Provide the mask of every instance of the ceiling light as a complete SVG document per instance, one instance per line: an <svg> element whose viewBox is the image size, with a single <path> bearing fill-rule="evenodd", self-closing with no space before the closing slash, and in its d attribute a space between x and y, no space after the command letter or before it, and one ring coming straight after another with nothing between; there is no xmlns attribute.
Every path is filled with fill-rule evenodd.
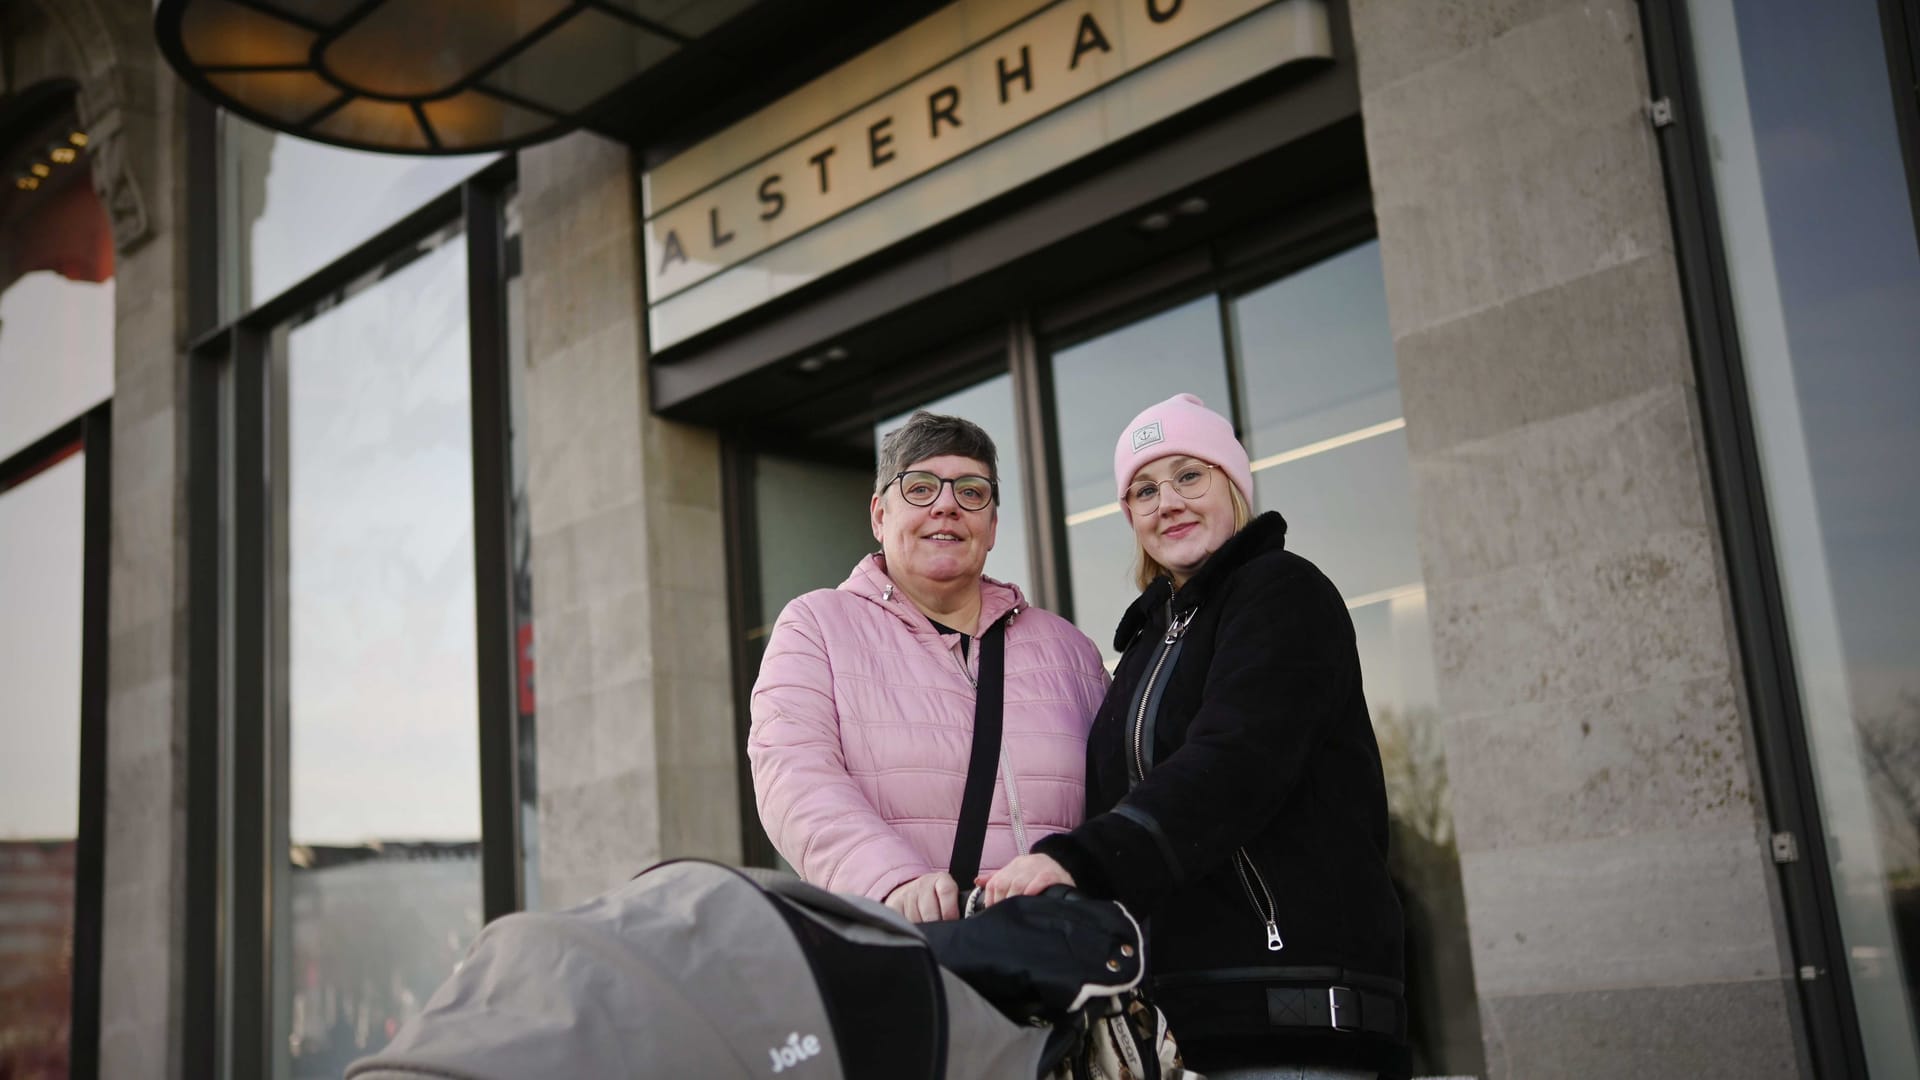
<svg viewBox="0 0 1920 1080"><path fill-rule="evenodd" d="M49 165L43 162L34 162L29 166L29 170L34 177L44 178L50 175L51 170Z"/></svg>
<svg viewBox="0 0 1920 1080"><path fill-rule="evenodd" d="M1158 232L1163 231L1172 225L1172 216L1165 212L1156 211L1141 218L1137 223L1137 227L1146 232Z"/></svg>
<svg viewBox="0 0 1920 1080"><path fill-rule="evenodd" d="M452 154L504 149L539 141L570 131L603 99L753 1L705 0L699 4L661 5L609 0L154 0L155 32L164 55L185 79L219 104L255 122L306 138L359 149L419 154Z"/></svg>
<svg viewBox="0 0 1920 1080"><path fill-rule="evenodd" d="M1198 196L1191 196L1177 204L1174 208L1177 213L1187 216L1195 216L1205 213L1210 209L1210 205L1205 198Z"/></svg>
<svg viewBox="0 0 1920 1080"><path fill-rule="evenodd" d="M68 140L74 147L84 147L88 145L89 139L88 135L84 132L80 131L74 131L68 136Z"/></svg>
<svg viewBox="0 0 1920 1080"><path fill-rule="evenodd" d="M16 187L20 190L30 191L37 189L40 183L38 178L31 176L20 176L16 178Z"/></svg>
<svg viewBox="0 0 1920 1080"><path fill-rule="evenodd" d="M49 150L49 159L56 164L70 164L77 158L77 150L70 146L55 146Z"/></svg>

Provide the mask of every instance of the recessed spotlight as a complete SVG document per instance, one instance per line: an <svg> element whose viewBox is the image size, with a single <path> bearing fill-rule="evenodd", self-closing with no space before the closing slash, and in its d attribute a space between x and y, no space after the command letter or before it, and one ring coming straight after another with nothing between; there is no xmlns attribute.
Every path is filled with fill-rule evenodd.
<svg viewBox="0 0 1920 1080"><path fill-rule="evenodd" d="M1173 221L1172 216L1165 212L1156 211L1141 218L1137 223L1138 228L1147 232L1160 232L1170 227Z"/></svg>
<svg viewBox="0 0 1920 1080"><path fill-rule="evenodd" d="M16 178L16 187L21 190L31 191L35 189L39 186L40 182L37 177L29 176L21 176Z"/></svg>
<svg viewBox="0 0 1920 1080"><path fill-rule="evenodd" d="M49 159L56 164L70 164L78 157L76 148L69 146L55 146L49 150Z"/></svg>
<svg viewBox="0 0 1920 1080"><path fill-rule="evenodd" d="M79 131L75 131L69 134L68 140L74 147L84 147L88 145L89 141L89 137L85 132Z"/></svg>
<svg viewBox="0 0 1920 1080"><path fill-rule="evenodd" d="M1192 196L1178 203L1174 208L1177 213L1187 216L1194 216L1205 213L1210 209L1210 205L1205 198L1198 196Z"/></svg>
<svg viewBox="0 0 1920 1080"><path fill-rule="evenodd" d="M35 177L44 178L50 175L51 170L49 165L43 162L35 162L30 165L29 170Z"/></svg>

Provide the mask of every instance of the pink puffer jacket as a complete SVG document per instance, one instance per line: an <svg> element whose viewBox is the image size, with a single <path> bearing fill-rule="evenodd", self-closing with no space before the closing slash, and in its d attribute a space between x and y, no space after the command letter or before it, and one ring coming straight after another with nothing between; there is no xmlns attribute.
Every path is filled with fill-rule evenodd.
<svg viewBox="0 0 1920 1080"><path fill-rule="evenodd" d="M882 555L864 559L837 589L813 591L789 603L774 626L752 695L749 752L760 817L779 851L809 883L878 900L906 881L948 865L970 754L979 653L976 647L963 667L958 635L942 635L887 576ZM1002 755L980 865L995 870L1043 836L1072 829L1083 817L1085 736L1108 680L1094 643L1059 615L1027 607L1017 587L983 578L982 628L1015 608L1006 633Z"/></svg>

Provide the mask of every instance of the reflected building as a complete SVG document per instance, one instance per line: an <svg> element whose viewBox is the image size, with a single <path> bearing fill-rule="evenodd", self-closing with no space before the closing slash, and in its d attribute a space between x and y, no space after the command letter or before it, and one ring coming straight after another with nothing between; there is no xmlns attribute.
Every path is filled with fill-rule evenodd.
<svg viewBox="0 0 1920 1080"><path fill-rule="evenodd" d="M917 408L967 415L1000 447L999 535L986 570L1075 622L1110 658L1133 550L1109 477L1114 434L1144 405L1185 390L1232 418L1253 459L1256 498L1346 597L1388 784L1417 1070L1428 1076L1913 1077L1920 1065L1920 523L1909 462L1920 458L1920 258L1914 0L1623 0L1426 4L1379 0L951 0L317 5L286 0L0 0L0 723L0 919L35 960L0 954L0 1075L332 1077L414 1015L490 917L581 902L665 857L776 865L745 774L747 699L771 625L794 595L838 582L874 544L866 514L878 441Z"/></svg>
<svg viewBox="0 0 1920 1080"><path fill-rule="evenodd" d="M482 923L477 890L481 846L476 842L457 843L385 843L352 847L297 846L290 871L293 987L289 997L288 1042L292 1077L335 1078L353 1061L382 1047L400 1026L418 1014L439 984L449 976Z"/></svg>

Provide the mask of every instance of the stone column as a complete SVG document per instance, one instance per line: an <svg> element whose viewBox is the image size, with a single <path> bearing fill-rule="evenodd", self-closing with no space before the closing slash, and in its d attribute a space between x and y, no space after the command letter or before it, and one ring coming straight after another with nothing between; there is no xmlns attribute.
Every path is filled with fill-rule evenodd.
<svg viewBox="0 0 1920 1080"><path fill-rule="evenodd" d="M1639 16L1633 0L1352 0L1368 148L1401 381L1487 1059L1492 1076L1777 1077L1805 1074L1787 952L1703 451L1691 359L1657 147L1646 115L1647 82Z"/></svg>
<svg viewBox="0 0 1920 1080"><path fill-rule="evenodd" d="M611 887L661 858L694 855L738 862L740 851L717 437L710 431L660 420L648 410L637 178L628 148L584 132L522 152L519 157L528 343L528 435L536 664L541 903L549 908L571 904Z"/></svg>
<svg viewBox="0 0 1920 1080"><path fill-rule="evenodd" d="M186 327L185 88L160 57L151 33L151 5L138 0L84 0L44 5L78 44L81 119L92 137L94 184L107 208L115 235L115 347L111 482L106 811L99 1075L132 1078L177 1078L182 1061L184 950L187 890L185 852L188 596Z"/></svg>

